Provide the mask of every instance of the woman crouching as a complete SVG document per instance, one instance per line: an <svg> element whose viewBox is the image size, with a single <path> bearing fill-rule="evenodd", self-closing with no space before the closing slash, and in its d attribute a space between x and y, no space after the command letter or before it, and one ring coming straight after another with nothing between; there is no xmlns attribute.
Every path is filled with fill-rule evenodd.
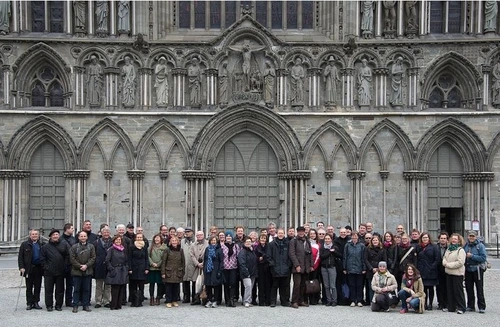
<svg viewBox="0 0 500 327"><path fill-rule="evenodd" d="M394 292L397 288L397 282L395 276L390 273L387 269L387 263L384 261L380 261L378 265L378 271L374 275L372 279L371 286L374 293L372 300L371 307L371 311L389 311L389 307L393 302L395 300L396 296Z"/></svg>

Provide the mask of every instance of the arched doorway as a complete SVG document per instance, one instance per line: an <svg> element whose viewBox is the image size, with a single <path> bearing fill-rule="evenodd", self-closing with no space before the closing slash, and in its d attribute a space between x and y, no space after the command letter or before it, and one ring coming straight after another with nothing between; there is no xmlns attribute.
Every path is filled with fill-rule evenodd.
<svg viewBox="0 0 500 327"><path fill-rule="evenodd" d="M28 227L49 231L53 228L63 229L65 221L65 179L63 175L64 166L64 162L60 153L52 143L46 141L39 146L35 152L31 160L30 167L31 173L30 177L29 216Z"/></svg>
<svg viewBox="0 0 500 327"><path fill-rule="evenodd" d="M270 220L274 221L279 215L279 196L278 163L276 155L268 143L256 134L249 132L243 132L231 138L222 148L217 156L215 168L216 172L215 183L215 210L214 223L220 228L231 229L240 224L249 229L264 228Z"/></svg>
<svg viewBox="0 0 500 327"><path fill-rule="evenodd" d="M463 211L463 164L459 154L453 148L449 143L444 143L434 152L429 163L428 198L428 218L427 229L435 238L440 231L447 231L449 234L456 233L463 235L464 226Z"/></svg>

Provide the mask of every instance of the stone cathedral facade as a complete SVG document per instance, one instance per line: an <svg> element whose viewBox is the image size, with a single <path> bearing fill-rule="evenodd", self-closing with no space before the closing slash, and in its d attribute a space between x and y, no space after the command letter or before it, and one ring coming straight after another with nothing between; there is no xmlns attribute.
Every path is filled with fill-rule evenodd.
<svg viewBox="0 0 500 327"><path fill-rule="evenodd" d="M377 231L394 230L398 224L431 232L435 237L440 230L463 233L467 229L477 229L488 243L495 238L500 226L500 61L498 7L497 1L39 1L0 1L0 242L14 243L27 235L30 228L61 228L66 221L79 226L89 218L96 228L101 222L141 224L149 237L157 232L159 225L188 226L206 231L211 224L226 229L240 224L249 229L264 228L270 220L284 227L320 221L338 226L373 221Z"/></svg>

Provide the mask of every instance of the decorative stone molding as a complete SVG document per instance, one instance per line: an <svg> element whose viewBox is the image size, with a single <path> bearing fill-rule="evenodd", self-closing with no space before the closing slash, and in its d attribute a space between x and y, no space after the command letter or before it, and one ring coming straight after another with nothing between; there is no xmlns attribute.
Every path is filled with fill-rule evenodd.
<svg viewBox="0 0 500 327"><path fill-rule="evenodd" d="M386 180L387 180L389 173L389 171L380 171L379 174L381 178L381 179Z"/></svg>
<svg viewBox="0 0 500 327"><path fill-rule="evenodd" d="M172 75L187 75L187 69L181 68L173 68L171 71Z"/></svg>
<svg viewBox="0 0 500 327"><path fill-rule="evenodd" d="M184 179L190 180L199 179L214 179L216 175L216 173L207 171L193 170L187 170L181 172Z"/></svg>
<svg viewBox="0 0 500 327"><path fill-rule="evenodd" d="M205 74L208 76L217 76L218 74L218 70L214 68L207 68L209 69L205 69Z"/></svg>
<svg viewBox="0 0 500 327"><path fill-rule="evenodd" d="M311 171L305 170L298 170L296 171L291 171L279 172L278 174L278 178L281 179L297 179L306 180L311 178Z"/></svg>
<svg viewBox="0 0 500 327"><path fill-rule="evenodd" d="M494 175L496 175L492 172L472 172L470 173L464 173L462 176L464 181L493 181L494 179Z"/></svg>
<svg viewBox="0 0 500 327"><path fill-rule="evenodd" d="M169 171L167 170L160 170L159 173L159 175L162 180L167 179L169 175Z"/></svg>
<svg viewBox="0 0 500 327"><path fill-rule="evenodd" d="M374 74L379 75L383 75L381 76L386 75L386 77L389 73L389 69L387 68L376 68L373 70Z"/></svg>
<svg viewBox="0 0 500 327"><path fill-rule="evenodd" d="M334 171L324 171L324 175L327 180L331 180L334 176Z"/></svg>
<svg viewBox="0 0 500 327"><path fill-rule="evenodd" d="M322 72L321 68L309 68L308 70L307 68L308 76L320 76Z"/></svg>
<svg viewBox="0 0 500 327"><path fill-rule="evenodd" d="M347 172L347 176L352 180L359 180L363 179L366 175L366 171L358 170L352 170Z"/></svg>
<svg viewBox="0 0 500 327"><path fill-rule="evenodd" d="M13 170L0 170L0 179L23 179L29 177L31 173L27 171Z"/></svg>
<svg viewBox="0 0 500 327"><path fill-rule="evenodd" d="M116 67L105 67L104 70L103 70L105 74L119 74L120 72L120 68Z"/></svg>
<svg viewBox="0 0 500 327"><path fill-rule="evenodd" d="M340 71L342 75L347 76L353 76L354 74L354 69L352 68L344 68L346 69L341 69Z"/></svg>
<svg viewBox="0 0 500 327"><path fill-rule="evenodd" d="M133 180L135 179L139 180L144 179L145 175L145 171L143 170L128 170L127 173L128 177Z"/></svg>
<svg viewBox="0 0 500 327"><path fill-rule="evenodd" d="M112 170L103 170L103 173L106 180L111 180L113 176L114 171Z"/></svg>
<svg viewBox="0 0 500 327"><path fill-rule="evenodd" d="M429 172L423 171L407 171L403 172L403 178L406 180L427 180L429 177Z"/></svg>
<svg viewBox="0 0 500 327"><path fill-rule="evenodd" d="M151 68L145 67L142 67L138 68L138 70L139 74L144 75L152 75L153 69Z"/></svg>
<svg viewBox="0 0 500 327"><path fill-rule="evenodd" d="M490 71L491 73L492 67L488 65L482 65L481 67L483 75L484 73L488 73L489 75Z"/></svg>
<svg viewBox="0 0 500 327"><path fill-rule="evenodd" d="M72 171L65 171L63 172L63 176L67 179L88 179L90 172L89 170L76 170Z"/></svg>

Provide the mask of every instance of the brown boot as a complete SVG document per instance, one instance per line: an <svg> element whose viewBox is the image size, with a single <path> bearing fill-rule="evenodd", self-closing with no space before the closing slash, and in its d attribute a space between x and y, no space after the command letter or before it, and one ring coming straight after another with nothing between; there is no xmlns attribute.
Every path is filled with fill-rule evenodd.
<svg viewBox="0 0 500 327"><path fill-rule="evenodd" d="M155 303L158 307L160 304L160 298L158 297L156 297L156 303Z"/></svg>
<svg viewBox="0 0 500 327"><path fill-rule="evenodd" d="M155 305L155 301L153 297L151 297L150 300L150 306L154 306Z"/></svg>

